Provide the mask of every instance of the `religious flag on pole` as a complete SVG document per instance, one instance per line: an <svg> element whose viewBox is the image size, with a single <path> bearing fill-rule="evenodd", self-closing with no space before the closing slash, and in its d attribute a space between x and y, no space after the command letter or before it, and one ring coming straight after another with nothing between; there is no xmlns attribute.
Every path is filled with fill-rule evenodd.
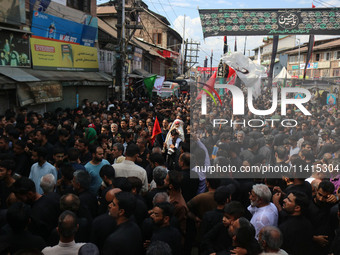
<svg viewBox="0 0 340 255"><path fill-rule="evenodd" d="M153 128L153 130L151 140L151 144L153 147L153 145L155 141L156 136L161 133L161 130L157 116L156 117L155 122Z"/></svg>
<svg viewBox="0 0 340 255"><path fill-rule="evenodd" d="M306 61L303 74L303 78L305 81L307 70L308 64L312 55L314 44L314 35L309 35L308 51L307 52ZM315 8L315 6L312 2L312 8Z"/></svg>
<svg viewBox="0 0 340 255"><path fill-rule="evenodd" d="M143 80L146 88L151 98L153 87L154 89L155 80L156 82L157 75L153 75L153 76L147 78L143 78L145 79Z"/></svg>
<svg viewBox="0 0 340 255"><path fill-rule="evenodd" d="M227 38L228 37L224 36L224 41L223 52L224 54L228 53L228 49Z"/></svg>

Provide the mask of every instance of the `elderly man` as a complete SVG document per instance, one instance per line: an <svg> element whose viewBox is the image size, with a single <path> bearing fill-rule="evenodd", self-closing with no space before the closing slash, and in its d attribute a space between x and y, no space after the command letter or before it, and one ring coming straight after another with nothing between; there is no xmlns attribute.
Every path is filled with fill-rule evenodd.
<svg viewBox="0 0 340 255"><path fill-rule="evenodd" d="M277 227L271 226L267 226L262 228L259 234L259 243L263 251L260 255L273 254L284 255L288 255L288 253L281 249L280 248L283 242L283 237L281 232Z"/></svg>
<svg viewBox="0 0 340 255"><path fill-rule="evenodd" d="M249 195L251 205L247 208L250 212L252 214L251 223L255 228L256 232L256 239L258 239L259 231L265 226L277 226L278 220L278 211L275 205L270 202L272 196L271 192L267 186L263 184L257 184L252 186L252 190Z"/></svg>

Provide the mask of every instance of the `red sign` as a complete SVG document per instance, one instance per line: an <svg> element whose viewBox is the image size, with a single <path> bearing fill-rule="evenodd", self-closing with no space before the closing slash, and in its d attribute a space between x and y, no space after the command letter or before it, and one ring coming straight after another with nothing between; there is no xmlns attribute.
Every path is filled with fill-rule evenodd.
<svg viewBox="0 0 340 255"><path fill-rule="evenodd" d="M218 67L211 67L213 68L207 67L197 67L197 71L201 72L205 72L203 71L207 72L208 70L208 72L213 71L217 71L218 69Z"/></svg>
<svg viewBox="0 0 340 255"><path fill-rule="evenodd" d="M180 54L176 52L172 51L164 50L158 50L157 52L161 55L166 58L176 59L178 58Z"/></svg>

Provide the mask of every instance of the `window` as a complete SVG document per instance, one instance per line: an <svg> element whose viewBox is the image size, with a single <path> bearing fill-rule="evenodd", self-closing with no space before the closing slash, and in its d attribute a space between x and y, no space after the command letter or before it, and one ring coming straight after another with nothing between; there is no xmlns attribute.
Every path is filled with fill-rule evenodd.
<svg viewBox="0 0 340 255"><path fill-rule="evenodd" d="M107 57L108 61L112 61L112 53L107 53Z"/></svg>
<svg viewBox="0 0 340 255"><path fill-rule="evenodd" d="M330 59L330 54L331 53L328 52L324 53L324 59L325 61L329 61Z"/></svg>
<svg viewBox="0 0 340 255"><path fill-rule="evenodd" d="M335 53L334 51L334 59L340 59L340 51L336 51Z"/></svg>
<svg viewBox="0 0 340 255"><path fill-rule="evenodd" d="M322 70L322 71L321 75L322 73L322 77L329 77L330 72L329 71L331 70L327 69L326 69Z"/></svg>
<svg viewBox="0 0 340 255"><path fill-rule="evenodd" d="M154 33L153 36L153 42L158 45L161 44L162 44L162 34L160 33Z"/></svg>
<svg viewBox="0 0 340 255"><path fill-rule="evenodd" d="M339 77L340 75L340 69L333 69L333 77ZM339 53L339 52L338 51L338 53Z"/></svg>
<svg viewBox="0 0 340 255"><path fill-rule="evenodd" d="M320 54L319 53L315 55L315 61L320 61Z"/></svg>
<svg viewBox="0 0 340 255"><path fill-rule="evenodd" d="M296 61L296 56L289 56L289 63L295 63Z"/></svg>
<svg viewBox="0 0 340 255"><path fill-rule="evenodd" d="M105 61L105 52L104 51L100 51L100 61L103 62Z"/></svg>

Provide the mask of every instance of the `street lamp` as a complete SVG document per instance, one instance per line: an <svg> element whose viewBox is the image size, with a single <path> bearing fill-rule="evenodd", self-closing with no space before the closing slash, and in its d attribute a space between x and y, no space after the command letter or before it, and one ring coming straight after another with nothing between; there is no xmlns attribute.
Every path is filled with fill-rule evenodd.
<svg viewBox="0 0 340 255"><path fill-rule="evenodd" d="M297 39L299 48L298 53L298 78L299 80L300 72L300 39Z"/></svg>

